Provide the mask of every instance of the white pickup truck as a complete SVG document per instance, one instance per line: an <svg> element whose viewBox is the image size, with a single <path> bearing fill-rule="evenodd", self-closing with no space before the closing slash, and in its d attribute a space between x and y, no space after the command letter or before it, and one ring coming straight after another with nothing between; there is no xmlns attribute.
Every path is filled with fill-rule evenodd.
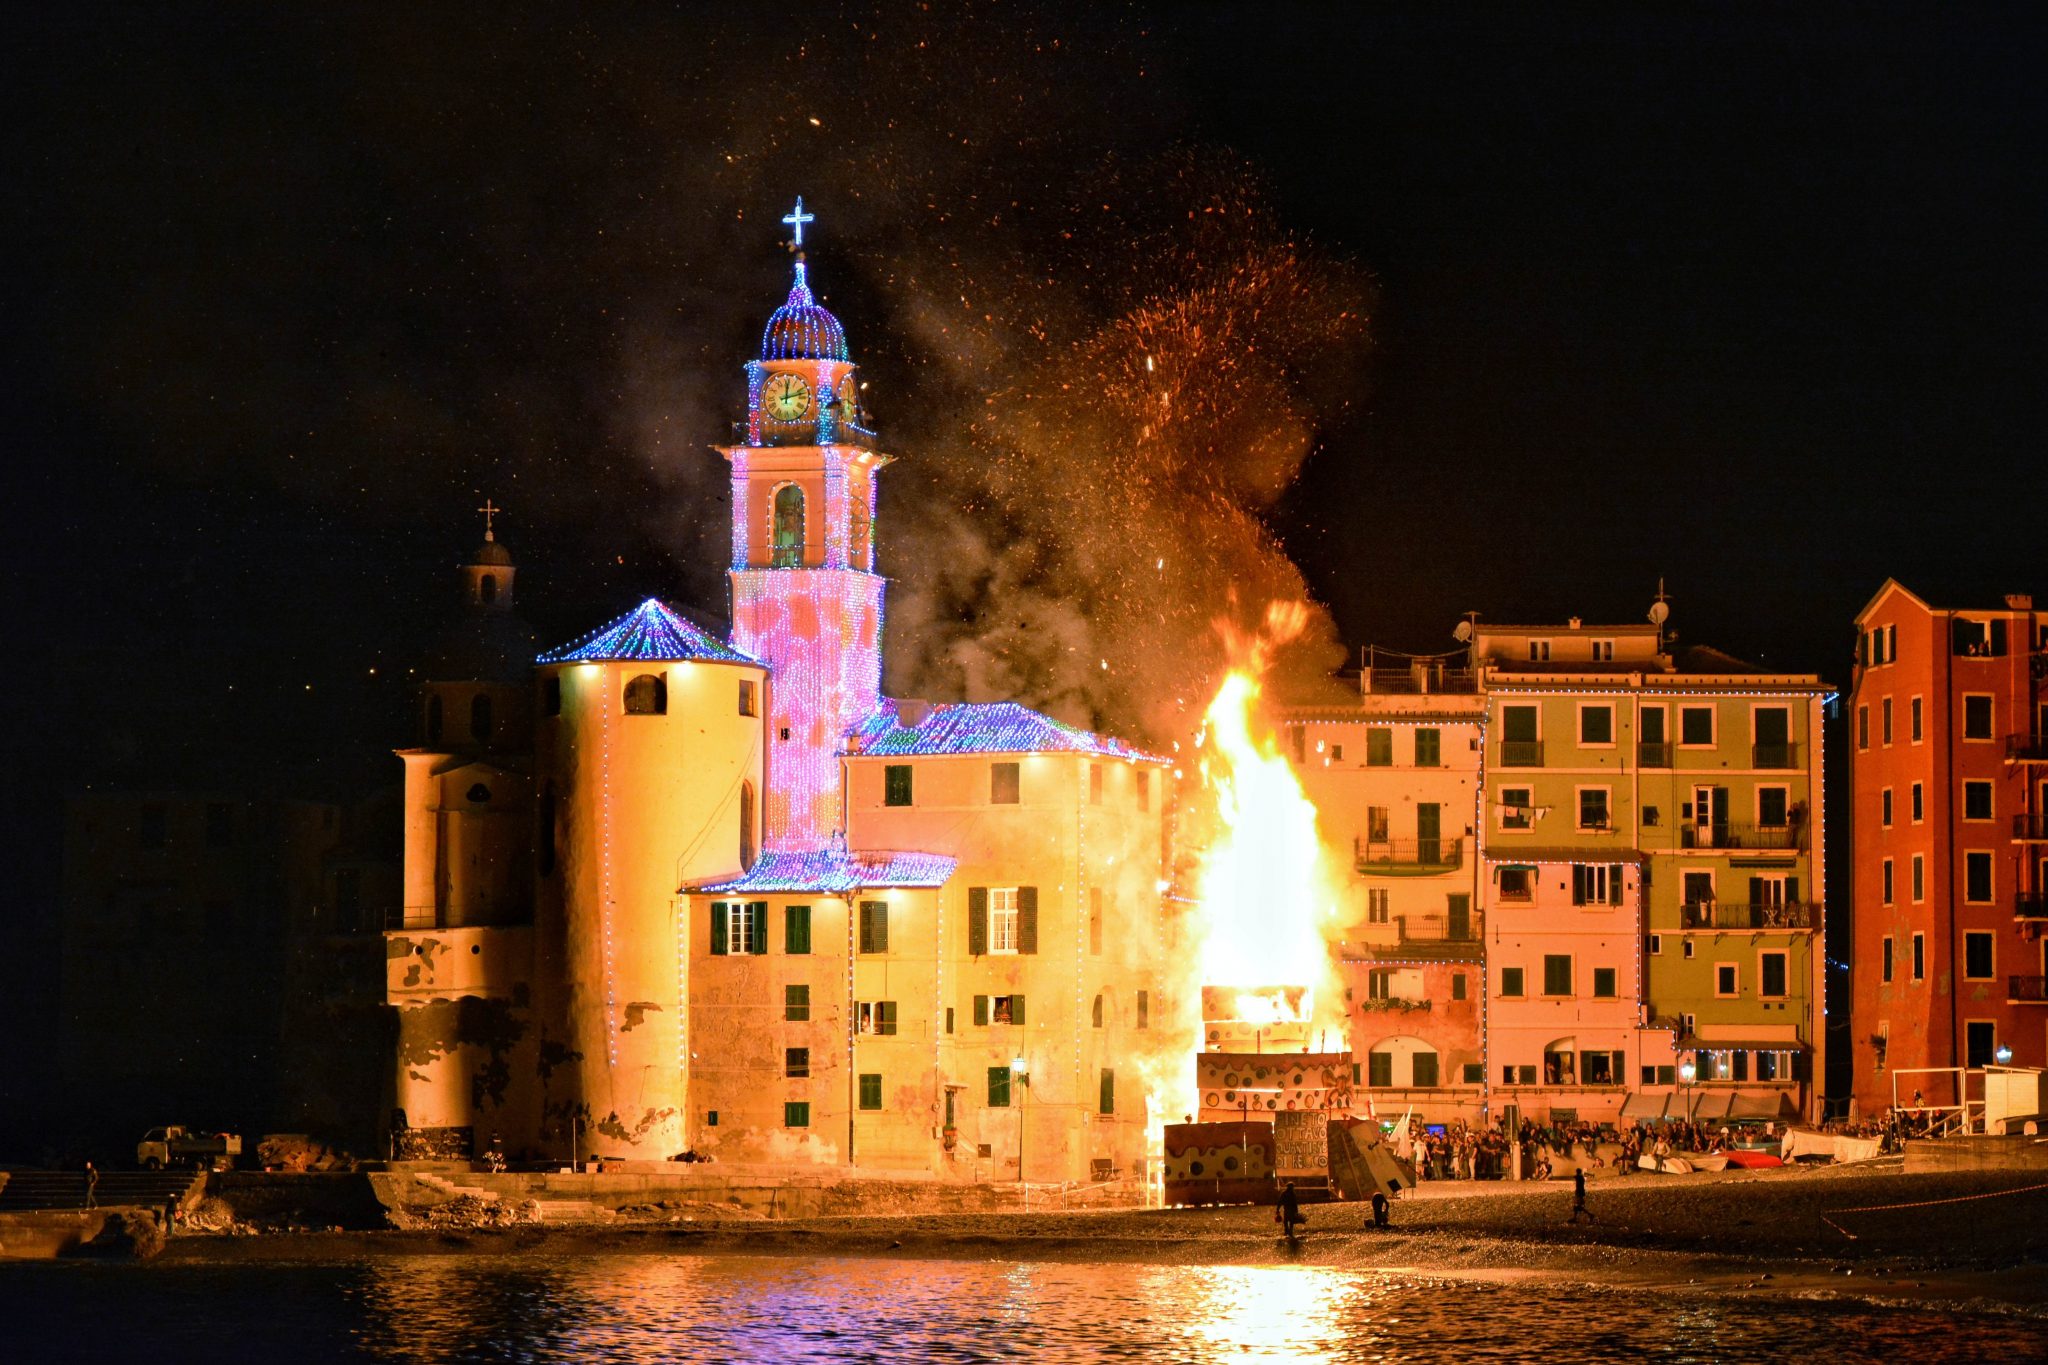
<svg viewBox="0 0 2048 1365"><path fill-rule="evenodd" d="M231 1168L243 1149L240 1135L225 1133L196 1133L180 1126L164 1126L150 1129L138 1143L136 1154L137 1164L147 1169L156 1170L181 1164L204 1166L223 1171Z"/></svg>

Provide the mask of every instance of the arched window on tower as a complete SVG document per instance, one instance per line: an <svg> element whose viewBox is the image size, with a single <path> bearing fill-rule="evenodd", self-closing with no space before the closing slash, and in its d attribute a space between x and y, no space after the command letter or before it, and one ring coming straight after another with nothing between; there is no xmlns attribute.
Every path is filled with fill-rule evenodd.
<svg viewBox="0 0 2048 1365"><path fill-rule="evenodd" d="M443 700L437 692L429 695L426 701L424 725L426 742L430 745L437 744L441 741L443 730Z"/></svg>
<svg viewBox="0 0 2048 1365"><path fill-rule="evenodd" d="M773 547L771 561L772 567L800 567L803 559L805 532L805 501L802 489L795 484L785 484L775 491L773 509Z"/></svg>
<svg viewBox="0 0 2048 1365"><path fill-rule="evenodd" d="M479 588L479 596L482 603L488 605L494 602L498 593L498 582L496 576L491 574L486 574L481 577Z"/></svg>
<svg viewBox="0 0 2048 1365"><path fill-rule="evenodd" d="M1104 1026L1104 997L1100 993L1094 997L1092 1013L1092 1027L1099 1029Z"/></svg>
<svg viewBox="0 0 2048 1365"><path fill-rule="evenodd" d="M739 851L742 872L750 870L756 860L757 849L755 835L755 794L753 784L743 781L740 789L739 810Z"/></svg>
<svg viewBox="0 0 2048 1365"><path fill-rule="evenodd" d="M624 709L626 714L660 715L666 713L667 703L667 691L665 678L656 674L641 674L627 682L624 693Z"/></svg>
<svg viewBox="0 0 2048 1365"><path fill-rule="evenodd" d="M492 701L488 694L479 692L472 699L470 711L470 728L473 741L479 744L489 743L494 727L494 711Z"/></svg>

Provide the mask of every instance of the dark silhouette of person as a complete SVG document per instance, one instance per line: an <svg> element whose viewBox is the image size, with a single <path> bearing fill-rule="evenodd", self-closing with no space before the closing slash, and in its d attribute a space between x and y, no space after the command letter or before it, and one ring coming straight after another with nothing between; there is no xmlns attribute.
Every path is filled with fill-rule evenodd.
<svg viewBox="0 0 2048 1365"><path fill-rule="evenodd" d="M96 1190L99 1174L94 1163L88 1159L85 1164L85 1199L83 1207L89 1210L97 1208Z"/></svg>
<svg viewBox="0 0 2048 1365"><path fill-rule="evenodd" d="M1390 1226L1390 1205L1387 1195L1382 1190L1375 1190L1372 1196L1372 1213L1374 1226L1383 1229Z"/></svg>
<svg viewBox="0 0 2048 1365"><path fill-rule="evenodd" d="M1593 1221L1593 1217L1586 1206L1586 1178L1583 1168L1574 1171L1574 1188L1572 1212L1568 1221L1575 1224L1583 1218L1587 1221Z"/></svg>
<svg viewBox="0 0 2048 1365"><path fill-rule="evenodd" d="M1297 1191L1292 1181L1287 1181L1280 1195L1278 1215L1283 1226L1283 1233L1291 1242L1296 1236L1296 1225L1305 1223L1300 1211Z"/></svg>

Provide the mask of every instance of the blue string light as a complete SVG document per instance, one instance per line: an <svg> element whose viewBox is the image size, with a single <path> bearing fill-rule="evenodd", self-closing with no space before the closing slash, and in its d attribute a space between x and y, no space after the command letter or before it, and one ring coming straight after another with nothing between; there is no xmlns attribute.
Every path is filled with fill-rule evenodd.
<svg viewBox="0 0 2048 1365"><path fill-rule="evenodd" d="M740 877L686 889L701 894L841 893L872 888L927 889L940 887L951 877L958 860L946 855L917 852L849 852L839 848L814 850L765 850L750 870Z"/></svg>
<svg viewBox="0 0 2048 1365"><path fill-rule="evenodd" d="M1123 741L1070 726L1015 703L951 703L934 705L916 724L902 724L895 701L884 701L881 707L848 735L848 753L855 756L880 757L1006 753L1079 753L1164 764L1169 760L1145 753Z"/></svg>
<svg viewBox="0 0 2048 1365"><path fill-rule="evenodd" d="M805 262L799 258L795 265L795 279L786 303L772 314L764 330L760 359L766 361L809 359L848 361L850 357L844 328L834 315L817 303L807 283Z"/></svg>
<svg viewBox="0 0 2048 1365"><path fill-rule="evenodd" d="M539 664L612 661L708 661L758 664L758 660L719 641L685 619L657 599L649 598L633 611L570 644L539 655Z"/></svg>

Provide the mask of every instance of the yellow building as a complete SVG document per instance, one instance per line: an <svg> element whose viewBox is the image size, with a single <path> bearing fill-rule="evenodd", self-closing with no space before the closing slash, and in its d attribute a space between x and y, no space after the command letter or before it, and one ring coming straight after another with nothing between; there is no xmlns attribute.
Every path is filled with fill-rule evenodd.
<svg viewBox="0 0 2048 1365"><path fill-rule="evenodd" d="M400 1013L396 1145L413 1157L467 1153L493 1133L513 1152L662 1161L689 1150L721 1160L927 1173L955 1179L1077 1181L1143 1173L1148 1079L1191 1044L1164 1025L1177 1014L1162 997L1165 761L1010 703L930 704L882 697L880 632L885 580L876 570L878 474L892 459L876 446L842 327L813 297L800 254L789 299L771 317L748 377L744 440L723 449L733 492L732 636L721 641L654 599L578 642L524 660L508 682L501 651L474 651L425 691L421 747L407 751L406 908L387 936L388 997ZM492 540L463 574L477 624L510 621L512 562Z"/></svg>

